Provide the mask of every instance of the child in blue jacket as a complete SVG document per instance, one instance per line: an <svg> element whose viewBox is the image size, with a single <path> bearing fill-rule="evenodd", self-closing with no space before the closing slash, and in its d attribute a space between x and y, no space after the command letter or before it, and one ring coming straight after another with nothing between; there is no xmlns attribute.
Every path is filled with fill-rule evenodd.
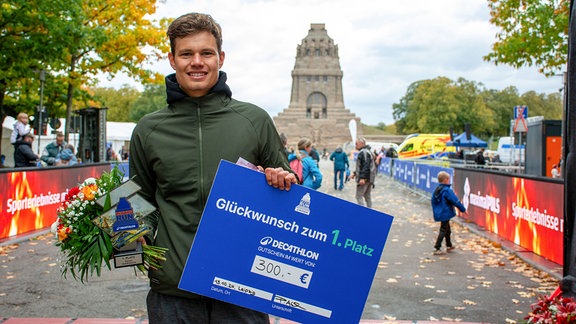
<svg viewBox="0 0 576 324"><path fill-rule="evenodd" d="M447 172L441 171L437 176L439 184L432 195L431 201L433 212L434 220L441 223L437 239L434 246L435 250L433 254L438 255L445 253L441 250L442 241L446 239L447 252L452 251L454 248L451 241L451 236L450 219L456 215L454 207L458 208L463 215L468 215L465 207L459 200L451 188L450 180L450 176Z"/></svg>

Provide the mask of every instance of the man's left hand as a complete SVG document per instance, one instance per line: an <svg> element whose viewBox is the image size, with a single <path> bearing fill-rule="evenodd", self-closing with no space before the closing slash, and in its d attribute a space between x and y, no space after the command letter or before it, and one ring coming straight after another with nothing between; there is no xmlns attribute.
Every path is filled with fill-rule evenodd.
<svg viewBox="0 0 576 324"><path fill-rule="evenodd" d="M266 180L268 184L278 189L283 190L289 191L293 183L298 183L295 175L281 168L266 168L264 171L266 176Z"/></svg>

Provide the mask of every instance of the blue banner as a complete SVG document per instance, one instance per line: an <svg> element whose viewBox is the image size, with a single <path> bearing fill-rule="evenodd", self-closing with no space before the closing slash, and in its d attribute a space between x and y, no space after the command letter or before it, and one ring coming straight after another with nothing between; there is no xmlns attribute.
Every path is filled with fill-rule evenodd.
<svg viewBox="0 0 576 324"><path fill-rule="evenodd" d="M414 173L415 171L414 180L414 186L419 189L425 191L432 194L438 185L437 176L439 172L444 171L450 174L451 179L453 179L453 174L454 172L452 168L448 168L426 164L419 163L414 165Z"/></svg>
<svg viewBox="0 0 576 324"><path fill-rule="evenodd" d="M378 170L379 173L382 173L387 175L390 176L392 175L392 171L393 159L388 157L382 157L380 163Z"/></svg>
<svg viewBox="0 0 576 324"><path fill-rule="evenodd" d="M414 184L413 172L415 163L412 161L405 161L397 158L394 162L394 179L402 182L412 187Z"/></svg>
<svg viewBox="0 0 576 324"><path fill-rule="evenodd" d="M266 182L264 174L223 160L220 165L178 288L299 322L310 323L359 323L368 294L393 220L392 216L295 184L290 191L282 191L269 186Z"/></svg>

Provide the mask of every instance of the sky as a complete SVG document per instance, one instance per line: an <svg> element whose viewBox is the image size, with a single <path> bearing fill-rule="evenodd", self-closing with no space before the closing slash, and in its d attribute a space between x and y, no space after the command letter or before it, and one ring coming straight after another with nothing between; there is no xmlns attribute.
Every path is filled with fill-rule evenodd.
<svg viewBox="0 0 576 324"><path fill-rule="evenodd" d="M376 125L382 122L388 125L394 123L391 106L404 96L409 85L417 81L445 77L455 81L460 78L480 83L486 88L500 90L514 85L520 94L530 91L549 94L562 89L562 76L545 77L534 67L517 70L505 65L496 65L483 59L490 51L498 29L489 23L488 0L412 0L408 1L388 0L187 0L166 0L157 4L157 12L150 16L152 20L167 17L175 18L189 12L209 13L223 28L223 49L226 55L222 70L226 72L235 99L255 103L274 117L289 106L292 80L291 73L294 67L297 47L307 35L312 23L324 23L328 34L339 47L340 66L343 72L344 106L361 119L363 124ZM102 79L98 86L119 88L124 84L138 86L125 77L117 77L111 80ZM149 68L165 75L173 72L167 59Z"/></svg>

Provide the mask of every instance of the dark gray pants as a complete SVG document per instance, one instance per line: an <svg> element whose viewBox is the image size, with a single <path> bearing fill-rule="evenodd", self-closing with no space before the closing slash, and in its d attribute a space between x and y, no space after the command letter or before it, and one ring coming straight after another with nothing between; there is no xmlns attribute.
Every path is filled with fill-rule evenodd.
<svg viewBox="0 0 576 324"><path fill-rule="evenodd" d="M190 299L160 294L150 290L147 296L147 305L149 321L150 324L170 324L174 323L185 324L238 324L242 323L247 324L270 324L269 316L266 314L210 298L204 297L197 299Z"/></svg>
<svg viewBox="0 0 576 324"><path fill-rule="evenodd" d="M356 195L357 203L360 205L370 208L372 207L372 201L371 197L372 183L368 182L367 181L364 185L360 185L357 183L356 191ZM364 205L364 201L365 199L365 203Z"/></svg>
<svg viewBox="0 0 576 324"><path fill-rule="evenodd" d="M451 231L450 222L449 220L447 221L442 221L440 227L438 235L436 242L434 246L435 249L440 249L443 241L445 238L446 242L446 247L448 248L452 247L451 236Z"/></svg>

